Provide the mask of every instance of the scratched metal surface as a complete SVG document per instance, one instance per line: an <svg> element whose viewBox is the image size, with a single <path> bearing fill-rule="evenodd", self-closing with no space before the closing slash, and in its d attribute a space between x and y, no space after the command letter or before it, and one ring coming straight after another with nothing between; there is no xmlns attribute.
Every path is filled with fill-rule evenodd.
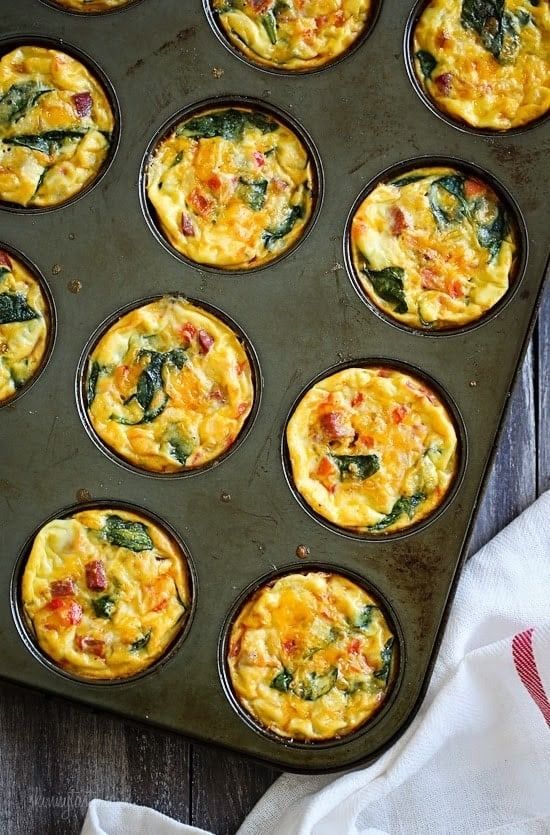
<svg viewBox="0 0 550 835"><path fill-rule="evenodd" d="M122 115L120 148L109 171L98 186L80 200L58 211L26 215L0 210L0 240L19 248L45 272L58 312L58 340L50 363L38 383L14 404L0 411L3 560L0 565L0 674L5 678L224 746L287 770L320 771L353 766L377 756L410 722L425 687L481 485L514 376L531 328L548 253L549 235L545 219L550 131L548 123L517 136L479 137L458 131L433 116L413 91L403 66L402 39L409 7L398 0L386 0L374 32L361 49L337 67L303 78L276 77L247 66L230 55L211 32L199 1L186 9L176 0L159 3L146 0L118 14L87 18L62 13L35 0L1 1L3 35L42 35L63 39L89 53L108 75L119 97ZM71 682L40 664L23 645L9 610L10 582L15 560L27 536L49 514L74 502L78 489L87 489L93 498L131 501L162 516L179 531L190 549L198 574L197 612L186 640L166 666L139 681L112 687ZM218 467L188 479L162 481L127 472L103 456L90 441L80 421L74 399L75 370L82 347L99 322L117 308L144 295L178 290L219 307L241 324L257 350L264 379L263 401L255 426L241 448ZM227 612L242 589L270 569L296 563L295 548L302 542L311 548L311 559L353 570L378 587L398 617L404 640L401 680L390 710L356 737L328 747L296 747L265 738L243 723L224 696L217 670L218 638ZM400 540L373 543L350 540L325 529L303 511L287 487L281 463L279 436L290 406L306 382L336 362L381 357L410 362L435 379L457 403L465 425L469 452L463 481L451 505L433 524ZM305 242L287 260L255 274L235 276L208 273L186 266L166 252L148 229L139 204L138 179L142 155L153 133L175 111L209 95L250 94L287 110L313 134L326 171L325 201L317 224ZM526 220L530 246L526 272L512 301L495 319L468 333L450 336L412 335L381 320L358 298L342 267L342 235L348 210L364 184L386 166L422 154L448 155L472 161L498 178L517 200ZM74 279L82 283L79 294L68 291Z"/></svg>

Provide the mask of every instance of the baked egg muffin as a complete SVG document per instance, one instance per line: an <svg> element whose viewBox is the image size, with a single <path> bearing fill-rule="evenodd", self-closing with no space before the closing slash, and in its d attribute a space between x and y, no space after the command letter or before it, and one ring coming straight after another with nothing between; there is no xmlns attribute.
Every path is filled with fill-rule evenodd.
<svg viewBox="0 0 550 835"><path fill-rule="evenodd" d="M42 366L48 349L51 324L49 305L39 282L24 264L11 254L0 248L0 405L15 395L17 391L33 378Z"/></svg>
<svg viewBox="0 0 550 835"><path fill-rule="evenodd" d="M160 473L173 473L200 467L222 455L234 444L250 414L254 400L254 384L251 363L239 336L226 324L207 310L194 305L181 296L166 296L133 309L110 326L94 347L88 360L85 384L88 416L93 428L106 445L124 460L144 470Z"/></svg>
<svg viewBox="0 0 550 835"><path fill-rule="evenodd" d="M381 706L388 692L392 677L395 639L377 602L361 587L347 578L336 573L313 572L286 574L262 587L244 604L231 628L227 663L233 691L243 708L260 724L279 736L301 741L317 741L333 739L350 733L366 722Z"/></svg>
<svg viewBox="0 0 550 835"><path fill-rule="evenodd" d="M420 522L439 506L448 492L457 468L457 435L451 415L437 394L417 378L394 368L373 366L347 368L317 382L302 397L288 422L286 440L294 485L305 501L315 512L335 525L353 532L379 535L395 532Z"/></svg>
<svg viewBox="0 0 550 835"><path fill-rule="evenodd" d="M365 293L376 306L393 318L414 328L441 329L463 326L482 317L505 295L515 274L517 250L516 232L504 204L488 184L471 175L449 167L417 168L378 184L367 196L356 211L351 224L351 253L354 272Z"/></svg>
<svg viewBox="0 0 550 835"><path fill-rule="evenodd" d="M414 64L418 81L428 96L442 112L459 121L475 128L503 131L523 126L545 115L550 107L550 6L547 0L431 0L421 14L413 33Z"/></svg>
<svg viewBox="0 0 550 835"><path fill-rule="evenodd" d="M135 0L49 0L55 5L67 10L84 14L89 13L98 13L112 11L119 9L132 4Z"/></svg>
<svg viewBox="0 0 550 835"><path fill-rule="evenodd" d="M146 669L163 655L183 629L191 607L191 587L186 558L176 541L150 519L125 510L100 508L80 511L67 518L55 519L47 523L35 537L22 576L21 591L24 616L41 650L64 671L84 678L106 680L126 678Z"/></svg>
<svg viewBox="0 0 550 835"><path fill-rule="evenodd" d="M372 0L212 0L212 7L229 42L248 59L263 66L294 71L305 71L318 68L335 61L349 49L362 34L369 23L373 4Z"/></svg>
<svg viewBox="0 0 550 835"><path fill-rule="evenodd" d="M280 121L258 109L224 107L206 111L184 119L155 148L148 164L146 178L146 192L161 231L176 250L197 264L231 270L246 270L262 266L291 248L303 234L312 216L316 186L312 162L307 149L295 133Z"/></svg>
<svg viewBox="0 0 550 835"><path fill-rule="evenodd" d="M0 200L28 207L52 207L64 202L78 193L98 176L108 157L115 121L109 100L101 84L81 62L61 51L34 45L24 45L6 54L0 60Z"/></svg>

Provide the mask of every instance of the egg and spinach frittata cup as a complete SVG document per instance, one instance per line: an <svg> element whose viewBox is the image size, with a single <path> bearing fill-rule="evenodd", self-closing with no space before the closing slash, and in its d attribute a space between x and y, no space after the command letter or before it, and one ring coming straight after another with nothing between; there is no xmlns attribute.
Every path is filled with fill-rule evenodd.
<svg viewBox="0 0 550 835"><path fill-rule="evenodd" d="M378 183L352 211L346 242L352 275L371 302L391 318L413 328L439 330L463 327L482 318L504 297L517 273L519 246L516 220L510 214L504 202L489 184L468 171L446 166L432 166L408 169L389 179Z"/></svg>
<svg viewBox="0 0 550 835"><path fill-rule="evenodd" d="M24 44L3 55L0 61L0 200L22 207L38 209L57 206L76 196L99 177L114 152L117 128L111 100L106 91L106 79L101 80L79 60L63 51L35 44Z"/></svg>
<svg viewBox="0 0 550 835"><path fill-rule="evenodd" d="M395 367L373 365L365 367L348 367L314 383L299 400L287 424L286 437L290 481L309 509L339 528L352 534L382 536L403 530L431 516L444 501L454 482L458 463L458 438L453 417L439 395L418 378Z"/></svg>
<svg viewBox="0 0 550 835"><path fill-rule="evenodd" d="M371 27L379 5L378 0L207 0L218 28L232 47L241 55L253 63L265 68L294 72L306 72L334 63L362 41Z"/></svg>
<svg viewBox="0 0 550 835"><path fill-rule="evenodd" d="M397 641L378 603L364 588L341 574L315 570L305 573L288 573L262 586L245 601L231 626L226 648L226 667L232 691L242 709L262 727L281 737L299 741L328 741L351 733L368 721L381 707L389 692L397 664Z"/></svg>
<svg viewBox="0 0 550 835"><path fill-rule="evenodd" d="M32 269L11 251L5 251L0 243L0 406L12 401L17 394L35 380L45 365L53 347L55 320L53 302L45 284Z"/></svg>
<svg viewBox="0 0 550 835"><path fill-rule="evenodd" d="M161 140L154 141L150 152L146 153L145 190L154 225L177 252L193 264L219 269L244 271L261 267L292 249L311 227L315 215L321 175L318 161L303 131L289 127L282 120L256 104L213 107L209 104L193 108L191 115L175 118Z"/></svg>
<svg viewBox="0 0 550 835"><path fill-rule="evenodd" d="M65 518L56 518L45 524L35 536L22 574L20 594L25 622L34 640L47 658L67 673L87 679L107 681L126 678L142 672L162 657L185 628L192 607L192 582L186 556L176 540L151 519L134 512L103 507L73 513Z"/></svg>
<svg viewBox="0 0 550 835"><path fill-rule="evenodd" d="M45 0L48 4L61 9L80 14L97 14L120 10L139 1L140 0Z"/></svg>
<svg viewBox="0 0 550 835"><path fill-rule="evenodd" d="M227 453L250 425L260 391L255 392L256 374L251 359L253 354L244 337L206 308L197 306L181 296L163 296L131 309L103 331L87 358L82 390L87 417L93 431L116 456L143 471L160 474L181 473L203 467Z"/></svg>
<svg viewBox="0 0 550 835"><path fill-rule="evenodd" d="M520 128L544 117L550 111L550 5L546 0L431 0L422 7L419 17L414 13L410 60L416 80L429 101L442 113L463 126L486 131L506 131Z"/></svg>

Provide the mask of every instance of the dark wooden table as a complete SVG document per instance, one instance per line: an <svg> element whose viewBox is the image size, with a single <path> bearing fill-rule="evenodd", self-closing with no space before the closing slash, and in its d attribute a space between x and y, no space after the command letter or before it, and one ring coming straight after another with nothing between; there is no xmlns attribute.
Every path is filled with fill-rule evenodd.
<svg viewBox="0 0 550 835"><path fill-rule="evenodd" d="M95 797L140 803L220 835L234 832L251 807L277 776L276 772L222 752L190 744L175 735L122 722L117 718L92 712L56 698L34 694L6 684L0 684L0 832L6 835L72 835L79 833L88 801ZM550 413L550 287L547 288L538 324L521 373L513 392L505 426L484 499L480 507L471 544L472 553L550 486L550 440L546 418Z"/></svg>

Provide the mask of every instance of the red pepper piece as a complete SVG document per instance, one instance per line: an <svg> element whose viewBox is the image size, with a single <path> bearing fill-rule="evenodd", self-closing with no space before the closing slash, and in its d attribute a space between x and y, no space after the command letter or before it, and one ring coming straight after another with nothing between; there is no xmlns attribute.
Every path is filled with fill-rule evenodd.
<svg viewBox="0 0 550 835"><path fill-rule="evenodd" d="M73 94L72 99L76 113L81 117L87 117L91 115L92 109L92 95L88 92Z"/></svg>
<svg viewBox="0 0 550 835"><path fill-rule="evenodd" d="M76 592L75 584L72 578L68 578L50 582L50 591L53 598L57 598L69 596L73 596Z"/></svg>
<svg viewBox="0 0 550 835"><path fill-rule="evenodd" d="M107 578L104 564L102 560L93 560L85 565L86 582L89 589L99 591L107 588Z"/></svg>
<svg viewBox="0 0 550 835"><path fill-rule="evenodd" d="M76 643L79 649L83 651L101 658L105 658L105 642L99 639L95 639L87 636L76 636Z"/></svg>
<svg viewBox="0 0 550 835"><path fill-rule="evenodd" d="M392 419L395 424L400 424L403 420L408 411L408 409L405 405L401 405L396 407L392 411Z"/></svg>
<svg viewBox="0 0 550 835"><path fill-rule="evenodd" d="M265 164L266 160L264 154L258 151L254 151L252 155L255 162L258 167L262 167Z"/></svg>
<svg viewBox="0 0 550 835"><path fill-rule="evenodd" d="M12 264L10 259L8 255L4 250L0 250L0 267L7 267L11 272L12 268Z"/></svg>

